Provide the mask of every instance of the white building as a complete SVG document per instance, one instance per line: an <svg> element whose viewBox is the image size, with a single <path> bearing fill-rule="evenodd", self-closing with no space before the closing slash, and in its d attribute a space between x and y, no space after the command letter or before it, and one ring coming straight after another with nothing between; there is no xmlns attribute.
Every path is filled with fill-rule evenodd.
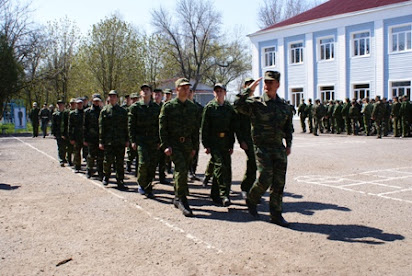
<svg viewBox="0 0 412 276"><path fill-rule="evenodd" d="M334 99L373 97L377 95L388 98L411 93L412 69L412 52L411 41L412 19L412 1L402 0L332 0L294 17L249 35L253 45L253 76L262 76L266 70L276 70L282 74L279 95L297 106L302 98L308 98L325 100Z"/></svg>

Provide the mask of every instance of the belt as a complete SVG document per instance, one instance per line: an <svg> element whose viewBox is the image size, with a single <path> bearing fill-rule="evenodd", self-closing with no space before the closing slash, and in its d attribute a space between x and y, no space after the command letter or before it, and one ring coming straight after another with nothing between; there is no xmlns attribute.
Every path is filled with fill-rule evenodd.
<svg viewBox="0 0 412 276"><path fill-rule="evenodd" d="M221 132L217 133L217 136L220 138L224 138L226 135L226 133L224 132Z"/></svg>

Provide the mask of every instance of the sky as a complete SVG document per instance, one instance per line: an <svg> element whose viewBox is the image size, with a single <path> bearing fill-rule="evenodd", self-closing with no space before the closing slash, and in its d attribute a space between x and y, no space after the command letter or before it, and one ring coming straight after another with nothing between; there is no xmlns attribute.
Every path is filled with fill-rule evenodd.
<svg viewBox="0 0 412 276"><path fill-rule="evenodd" d="M150 33L154 30L151 24L151 11L161 6L170 11L174 10L176 0L92 0L31 0L33 12L33 21L46 25L48 21L52 21L60 19L66 16L70 19L75 21L84 35L90 30L92 25L97 23L114 13L121 15L124 20L138 27L139 31ZM258 31L257 18L258 9L263 0L212 0L216 10L221 13L224 31L233 32L236 28L243 36Z"/></svg>

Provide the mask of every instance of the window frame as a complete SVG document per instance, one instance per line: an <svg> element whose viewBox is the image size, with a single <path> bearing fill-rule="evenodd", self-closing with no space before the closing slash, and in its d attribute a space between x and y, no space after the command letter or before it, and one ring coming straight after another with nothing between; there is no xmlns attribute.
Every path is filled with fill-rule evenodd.
<svg viewBox="0 0 412 276"><path fill-rule="evenodd" d="M304 51L305 47L303 39L298 41L294 41L289 43L288 47L289 51L289 64L292 65L302 65L304 62ZM301 49L300 52L300 62L292 62L292 59L295 55L294 50L292 50L292 45L294 45L295 44L303 44L301 45L303 46L299 47L293 49ZM293 51L293 55L292 53Z"/></svg>
<svg viewBox="0 0 412 276"><path fill-rule="evenodd" d="M354 58L362 58L369 57L371 56L372 48L372 31L369 29L364 29L366 30L362 30L351 32L350 34L351 52L351 57ZM360 39L368 39L369 41L369 53L363 55L357 54L359 55L355 55L355 46L355 40L359 40ZM354 36L358 34L367 33L365 32L369 33L369 36L364 38L355 39ZM360 44L359 46L359 51L360 49Z"/></svg>
<svg viewBox="0 0 412 276"><path fill-rule="evenodd" d="M277 55L277 48L274 44L273 46L262 47L262 68L271 68L276 67ZM272 65L266 65L266 54L265 50L270 48L274 48L273 55L273 59L271 60L275 63Z"/></svg>
<svg viewBox="0 0 412 276"><path fill-rule="evenodd" d="M364 94L365 93L366 94L365 97L368 97L370 100L371 94L371 83L369 82L358 82L356 83L352 83L351 88L352 88L351 95L352 93L352 98L355 98L355 91L358 90L360 94L360 90L365 90ZM355 88L355 86L359 86L361 85L368 85L368 88ZM358 98L357 96L356 100L361 100L364 98Z"/></svg>
<svg viewBox="0 0 412 276"><path fill-rule="evenodd" d="M334 84L323 84L318 86L318 95L320 96L319 99L320 99L322 104L326 101L332 100L336 100L336 85ZM331 93L332 97L331 99L327 99L327 100L323 98L322 94L327 92ZM323 90L321 89L325 87L333 87L333 90L327 89L329 90Z"/></svg>
<svg viewBox="0 0 412 276"><path fill-rule="evenodd" d="M412 93L412 80L410 79L408 80L391 80L390 79L389 84L391 95L390 93L391 97L394 97L393 92L394 86L393 88L393 83L408 82L410 83L409 86L399 86L402 88L407 88L405 89L406 93L400 96L406 95L405 94L409 96L409 98L411 97ZM399 92L399 88L397 88L397 91L396 96L400 97ZM407 89L409 89L409 93L408 95L407 91ZM389 95L388 96L389 98Z"/></svg>
<svg viewBox="0 0 412 276"><path fill-rule="evenodd" d="M412 51L412 23L408 23L404 24L394 25L389 28L388 37L389 45L388 49L390 54L399 54ZM398 28L405 27L409 26L410 28L409 32L411 37L411 48L407 49L407 36L405 36L405 50L398 50L394 51L393 48L393 41L394 43L393 36L393 29ZM409 33L406 31L402 33ZM398 37L398 42L399 40L399 35ZM398 47L396 48L399 48L399 44Z"/></svg>
<svg viewBox="0 0 412 276"><path fill-rule="evenodd" d="M305 98L304 91L305 91L303 86L298 86L294 87L290 87L289 90L289 91L291 102L295 107L296 108L298 108L300 104L301 100ZM298 94L300 95L296 101L295 96L295 95L299 95ZM303 91L292 91L296 89L300 89Z"/></svg>
<svg viewBox="0 0 412 276"><path fill-rule="evenodd" d="M336 41L335 36L331 35L332 36L327 36L321 37L317 39L317 50L318 56L317 58L318 62L328 62L333 61L335 60L336 52ZM323 39L333 39L333 42L330 42L326 44L332 45L332 49L331 54L332 52L332 57L328 59L322 59L322 45L326 45L325 44L321 44L321 40L325 40Z"/></svg>

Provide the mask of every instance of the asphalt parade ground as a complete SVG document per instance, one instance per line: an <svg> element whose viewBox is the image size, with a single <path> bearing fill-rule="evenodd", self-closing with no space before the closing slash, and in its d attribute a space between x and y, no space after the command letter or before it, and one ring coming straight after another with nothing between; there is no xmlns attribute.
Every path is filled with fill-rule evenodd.
<svg viewBox="0 0 412 276"><path fill-rule="evenodd" d="M216 206L209 198L210 186L203 188L200 181L190 182L190 203L194 214L194 218L186 218L172 204L173 186L156 183L154 188L155 199L148 199L137 192L136 179L133 174L126 174L125 182L129 191L121 191L116 188L114 174L108 187L104 187L97 179L86 179L84 163L80 174L75 174L69 167L61 168L58 163L56 143L53 138L0 137L0 275L412 275L412 138L401 139L390 137L383 138L326 134L317 137L301 132L296 120L292 152L289 158L284 203L284 218L292 223L290 228L283 228L269 223L268 198L267 193L258 207L260 220L252 219L240 194L240 184L245 168L245 155L237 144L232 157L233 182L230 208ZM210 156L201 152L198 173L201 178Z"/></svg>

